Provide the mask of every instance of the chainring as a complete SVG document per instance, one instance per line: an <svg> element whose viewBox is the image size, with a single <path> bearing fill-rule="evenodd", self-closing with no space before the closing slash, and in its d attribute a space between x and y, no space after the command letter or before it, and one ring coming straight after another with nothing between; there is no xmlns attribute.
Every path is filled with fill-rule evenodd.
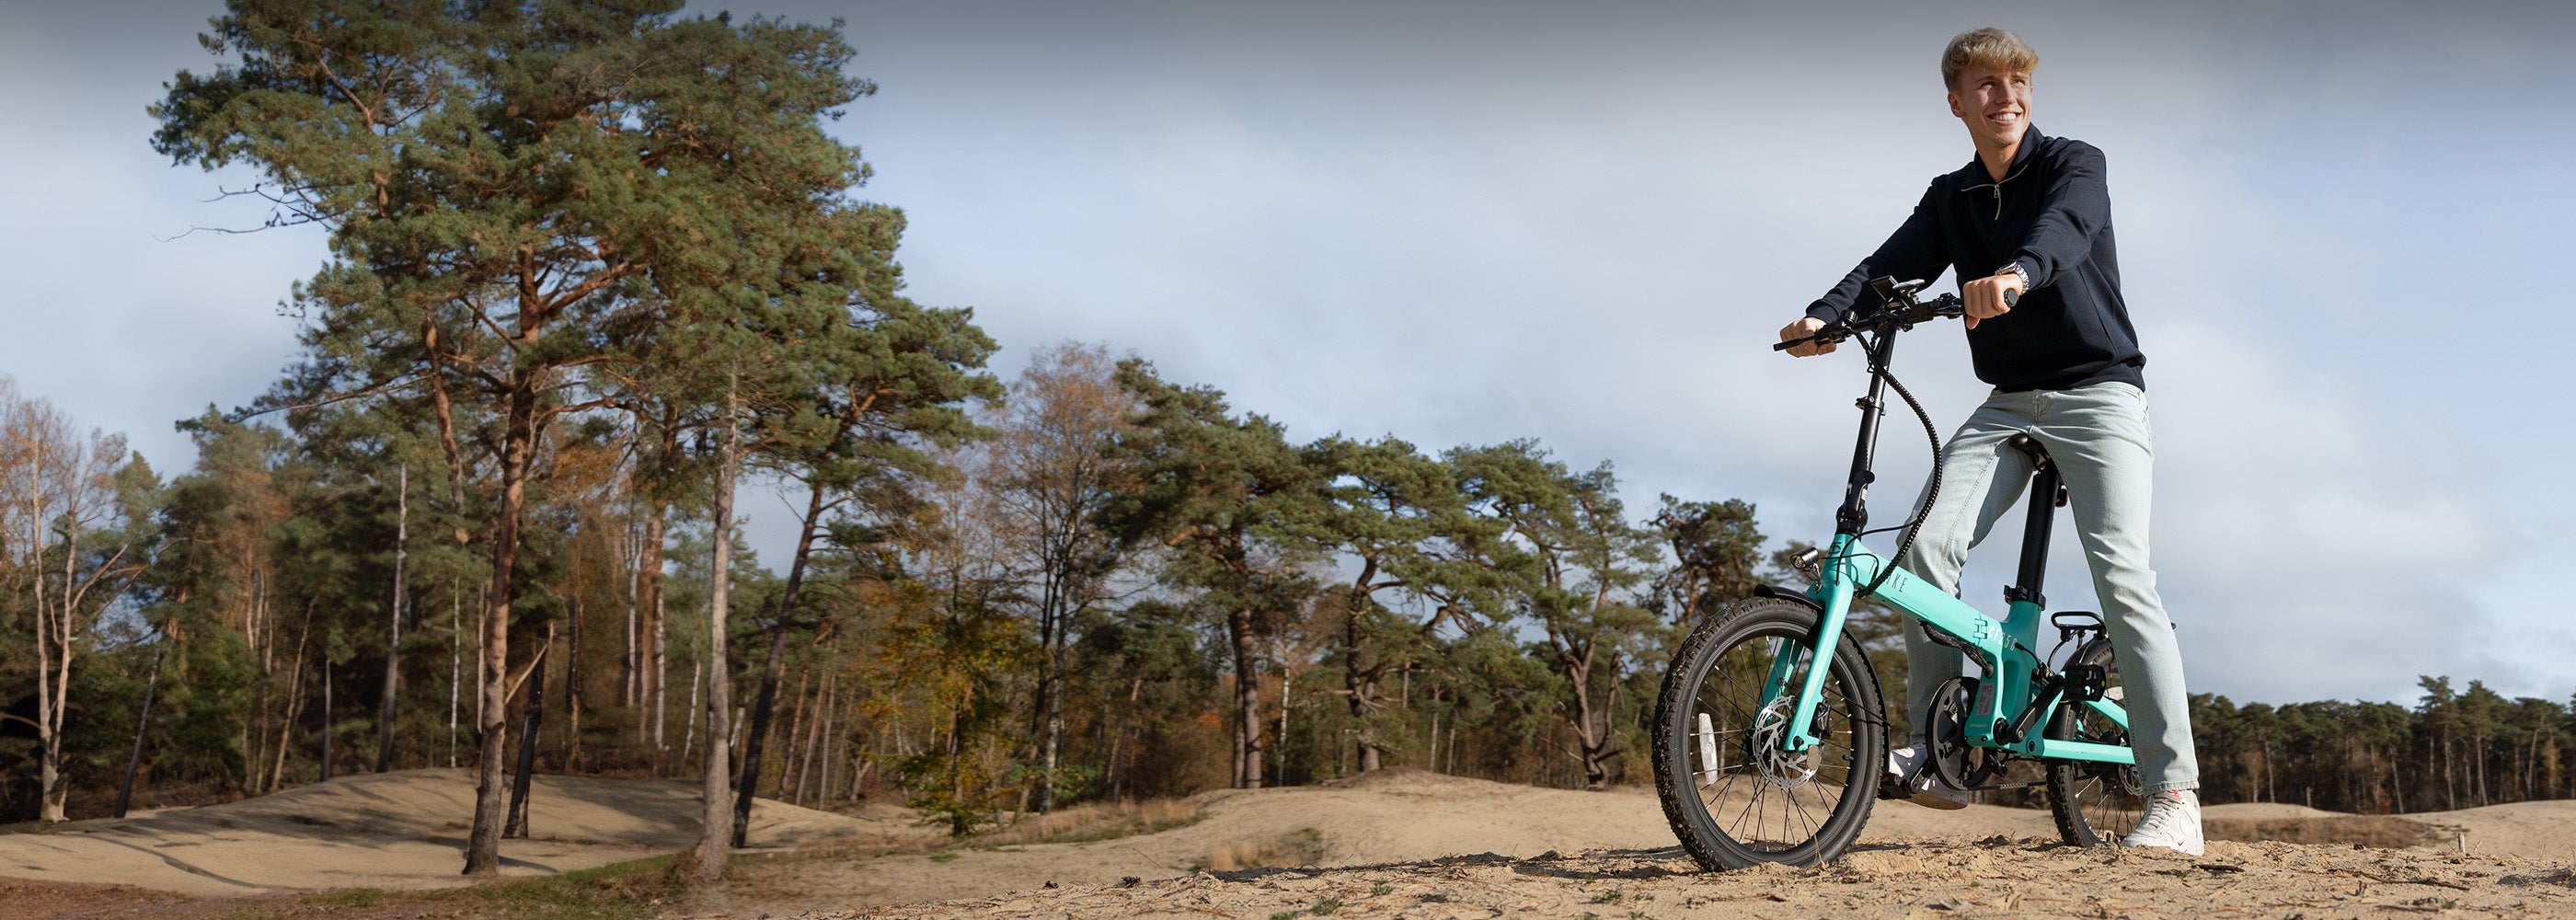
<svg viewBox="0 0 2576 920"><path fill-rule="evenodd" d="M1938 688L1928 717L1927 735L1931 749L1929 753L1930 765L1940 779L1954 790L1972 790L1984 785L2002 773L2005 765L2002 753L1994 749L1974 747L1967 742L1964 732L1967 717L1979 683L1977 679L1962 676L1945 681Z"/></svg>

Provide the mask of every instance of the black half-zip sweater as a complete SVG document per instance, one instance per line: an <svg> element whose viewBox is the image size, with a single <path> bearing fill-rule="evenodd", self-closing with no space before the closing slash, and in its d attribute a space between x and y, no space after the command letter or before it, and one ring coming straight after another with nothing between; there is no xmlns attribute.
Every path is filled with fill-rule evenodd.
<svg viewBox="0 0 2576 920"><path fill-rule="evenodd" d="M1843 316L1865 293L1869 278L1932 279L1950 267L1962 281L1990 276L2016 260L2029 275L2030 287L2007 315L1985 320L1967 333L1976 376L2001 390L2066 389L2115 380L2143 388L2143 356L2122 298L2102 151L2082 141L2045 136L2029 127L2004 179L1995 182L1976 157L1957 171L1935 177L1915 210L1891 237L1806 312L1829 323Z"/></svg>

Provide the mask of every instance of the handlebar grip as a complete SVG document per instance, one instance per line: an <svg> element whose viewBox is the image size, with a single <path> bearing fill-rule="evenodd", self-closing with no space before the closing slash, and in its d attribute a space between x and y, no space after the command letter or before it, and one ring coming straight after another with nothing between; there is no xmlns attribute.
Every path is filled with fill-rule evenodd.
<svg viewBox="0 0 2576 920"><path fill-rule="evenodd" d="M1814 340L1811 336L1803 338L1780 342L1772 346L1775 351L1785 351L1791 348L1810 343Z"/></svg>
<svg viewBox="0 0 2576 920"><path fill-rule="evenodd" d="M2006 290L2003 295L2003 301L2007 307L2013 307L2017 306L2019 295L2019 291Z"/></svg>

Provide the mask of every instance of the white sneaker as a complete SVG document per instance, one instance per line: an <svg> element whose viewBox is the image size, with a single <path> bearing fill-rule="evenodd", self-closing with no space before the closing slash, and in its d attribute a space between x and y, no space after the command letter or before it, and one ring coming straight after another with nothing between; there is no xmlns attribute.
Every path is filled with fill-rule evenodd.
<svg viewBox="0 0 2576 920"><path fill-rule="evenodd" d="M1949 786L1939 778L1938 771L1928 769L1930 755L1928 743L1918 742L1889 752L1888 770L1882 781L1881 798L1899 799L1939 810L1958 810L1966 807L1966 794Z"/></svg>
<svg viewBox="0 0 2576 920"><path fill-rule="evenodd" d="M2202 856L2205 850L2200 807L2195 790L2169 790L2151 795L2149 805L2138 827L2120 841L2122 846L2166 848L2192 856Z"/></svg>

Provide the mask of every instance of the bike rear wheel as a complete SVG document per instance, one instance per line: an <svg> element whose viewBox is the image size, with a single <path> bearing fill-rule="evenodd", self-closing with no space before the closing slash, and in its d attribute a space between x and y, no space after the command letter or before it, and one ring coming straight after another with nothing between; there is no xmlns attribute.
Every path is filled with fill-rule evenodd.
<svg viewBox="0 0 2576 920"><path fill-rule="evenodd" d="M2066 844L2084 847L2114 843L2135 828L2147 804L2136 765L2086 761L2048 760L2045 786L2051 812ZM2080 706L2062 707L2051 719L2048 737L2124 746L2130 741L2126 730L2085 706ZM2119 702L2124 695L2116 657L2108 641L2097 637L2079 648L2069 663L2100 666L2106 670L2105 695Z"/></svg>
<svg viewBox="0 0 2576 920"><path fill-rule="evenodd" d="M1653 759L1661 803L1674 832L1687 851L1707 870L1743 868L1766 862L1812 865L1834 859L1856 838L1872 807L1885 760L1885 723L1876 681L1858 644L1846 633L1821 663L1813 652L1820 617L1814 609L1792 601L1765 598L1731 604L1703 620L1682 643L1664 680L1655 715ZM1807 674L1819 666L1827 668L1822 696L1809 732L1822 742L1792 755L1778 747Z"/></svg>

